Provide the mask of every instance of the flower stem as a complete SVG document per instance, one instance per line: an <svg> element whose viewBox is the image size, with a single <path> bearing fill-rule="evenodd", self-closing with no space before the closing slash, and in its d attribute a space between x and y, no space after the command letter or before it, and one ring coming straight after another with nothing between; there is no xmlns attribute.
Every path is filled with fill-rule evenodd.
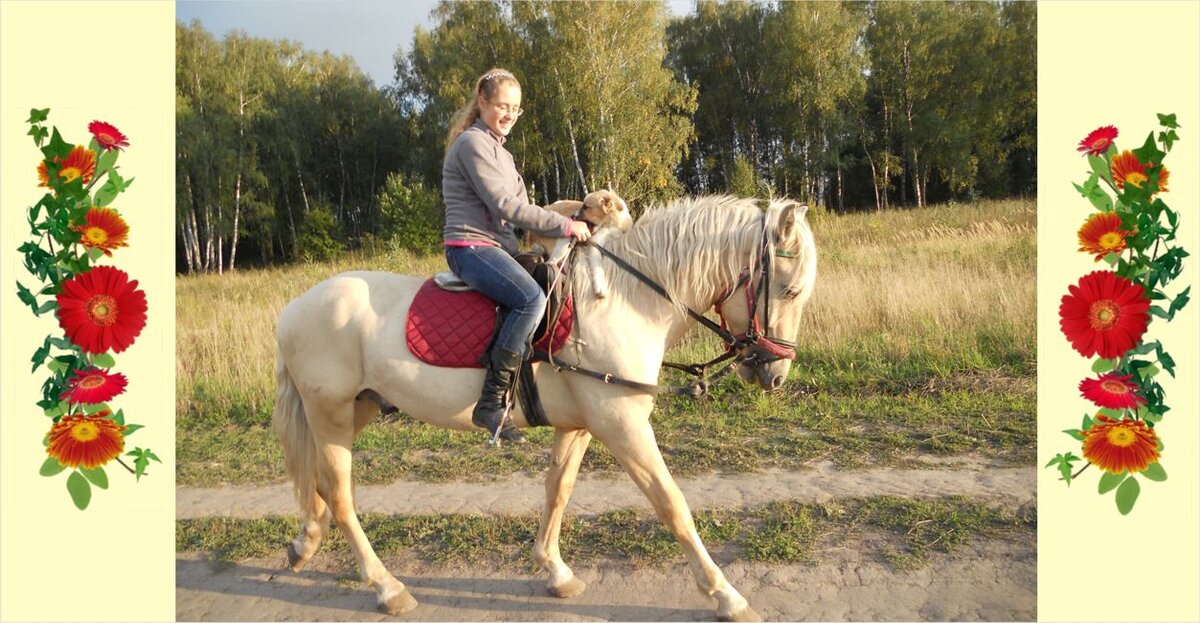
<svg viewBox="0 0 1200 623"><path fill-rule="evenodd" d="M1086 470L1086 469L1093 463L1089 462L1084 466L1079 470L1079 471L1072 475L1072 479L1076 478Z"/></svg>
<svg viewBox="0 0 1200 623"><path fill-rule="evenodd" d="M123 467L132 474L136 474L136 472L123 462L120 458L121 457L116 457L116 461Z"/></svg>

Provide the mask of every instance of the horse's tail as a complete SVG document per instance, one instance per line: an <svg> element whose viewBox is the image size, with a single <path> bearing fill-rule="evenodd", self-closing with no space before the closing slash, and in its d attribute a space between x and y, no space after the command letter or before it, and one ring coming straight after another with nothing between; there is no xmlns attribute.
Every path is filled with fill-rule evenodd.
<svg viewBox="0 0 1200 623"><path fill-rule="evenodd" d="M277 392L273 415L273 427L283 447L286 468L293 482L297 499L303 512L309 512L314 500L317 472L317 449L300 396L283 360L282 353L277 353L276 372Z"/></svg>

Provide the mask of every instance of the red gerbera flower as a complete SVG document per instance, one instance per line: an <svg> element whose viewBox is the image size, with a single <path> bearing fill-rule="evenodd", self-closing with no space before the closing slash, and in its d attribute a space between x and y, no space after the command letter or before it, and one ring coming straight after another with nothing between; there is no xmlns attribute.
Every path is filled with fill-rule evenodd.
<svg viewBox="0 0 1200 623"><path fill-rule="evenodd" d="M1085 357L1100 356L1106 358L1116 358L1138 344L1148 325L1150 301L1141 286L1109 271L1095 271L1081 278L1077 285L1069 286L1069 294L1062 297L1059 312L1061 329L1076 351Z"/></svg>
<svg viewBox="0 0 1200 623"><path fill-rule="evenodd" d="M80 146L75 146L64 161L56 157L54 162L63 164L59 176L69 183L78 178L82 178L82 183L87 186L95 172L96 160L95 152ZM40 182L38 187L49 187L49 177L46 163L43 159L37 169Z"/></svg>
<svg viewBox="0 0 1200 623"><path fill-rule="evenodd" d="M127 378L121 373L110 374L106 371L98 368L88 368L75 371L75 375L68 380L69 388L60 395L60 399L66 399L75 404L93 404L104 403L123 392L127 384Z"/></svg>
<svg viewBox="0 0 1200 623"><path fill-rule="evenodd" d="M111 413L106 409L90 416L78 415L66 415L53 425L49 433L49 445L46 452L65 467L83 467L89 469L99 467L120 455L124 447L124 439L123 432L127 427L118 425L112 419L104 419Z"/></svg>
<svg viewBox="0 0 1200 623"><path fill-rule="evenodd" d="M1079 144L1078 151L1087 153L1096 156L1100 156L1104 154L1113 143L1113 141L1118 135L1118 130L1112 125L1098 128L1087 135Z"/></svg>
<svg viewBox="0 0 1200 623"><path fill-rule="evenodd" d="M126 272L107 266L100 266L63 281L61 292L57 297L59 321L68 338L89 353L122 352L132 343L145 325L147 305L144 292L137 289L138 281L129 281Z"/></svg>
<svg viewBox="0 0 1200 623"><path fill-rule="evenodd" d="M1122 409L1126 408L1135 409L1147 403L1146 399L1140 396L1136 392L1140 391L1140 387L1130 381L1132 374L1123 376L1113 373L1108 373L1093 379L1084 379L1079 386L1082 396L1090 400L1100 407L1115 409Z"/></svg>
<svg viewBox="0 0 1200 623"><path fill-rule="evenodd" d="M129 246L125 243L129 230L128 225L116 211L108 208L100 207L93 207L85 214L86 224L77 226L73 228L81 233L80 242L88 248L97 248L102 250L106 256L112 256L112 249Z"/></svg>
<svg viewBox="0 0 1200 623"><path fill-rule="evenodd" d="M1143 164L1130 150L1125 150L1112 159L1111 167L1113 180L1118 189L1124 190L1126 183L1141 188L1149 179L1147 170L1153 163ZM1158 183L1158 192L1167 192L1167 183L1169 179L1169 171L1164 167L1160 169Z"/></svg>
<svg viewBox="0 0 1200 623"><path fill-rule="evenodd" d="M1083 451L1084 457L1104 471L1119 474L1127 471L1133 473L1142 471L1159 459L1160 455L1157 447L1158 438L1154 430L1141 421L1127 420L1114 420L1103 415L1097 415L1097 423L1084 432Z"/></svg>
<svg viewBox="0 0 1200 623"><path fill-rule="evenodd" d="M97 141L106 151L114 149L120 150L124 147L128 147L129 143L126 136L115 127L105 122L95 120L88 125L88 129Z"/></svg>
<svg viewBox="0 0 1200 623"><path fill-rule="evenodd" d="M1080 246L1079 251L1095 254L1095 261L1099 261L1110 253L1118 253L1126 249L1126 239L1132 233L1121 229L1122 222L1120 216L1113 212L1104 213L1096 213L1089 217L1077 233Z"/></svg>

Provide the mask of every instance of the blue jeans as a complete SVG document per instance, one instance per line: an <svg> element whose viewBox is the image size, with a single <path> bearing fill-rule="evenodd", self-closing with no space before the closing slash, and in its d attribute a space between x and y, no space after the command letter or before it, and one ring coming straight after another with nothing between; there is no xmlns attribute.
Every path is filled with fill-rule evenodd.
<svg viewBox="0 0 1200 623"><path fill-rule="evenodd" d="M449 267L463 281L509 311L496 339L493 350L498 349L514 353L525 354L532 335L544 314L546 303L545 294L525 269L503 249L491 246L454 247L447 245L445 254Z"/></svg>

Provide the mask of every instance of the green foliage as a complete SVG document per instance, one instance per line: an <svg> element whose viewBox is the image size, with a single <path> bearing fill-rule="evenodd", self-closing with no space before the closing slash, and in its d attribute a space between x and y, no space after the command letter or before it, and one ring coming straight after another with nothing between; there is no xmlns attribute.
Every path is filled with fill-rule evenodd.
<svg viewBox="0 0 1200 623"><path fill-rule="evenodd" d="M762 182L753 166L746 158L739 155L734 160L733 169L729 177L727 192L734 195L744 197L752 197L761 196L763 190Z"/></svg>
<svg viewBox="0 0 1200 623"><path fill-rule="evenodd" d="M398 247L416 253L435 253L442 245L442 228L444 216L440 193L427 188L422 181L409 179L401 173L388 174L386 182L377 199L380 208L381 224L378 234Z"/></svg>
<svg viewBox="0 0 1200 623"><path fill-rule="evenodd" d="M132 451L126 453L127 456L134 457L135 471L136 479L140 481L140 476L146 474L146 470L151 460L161 463L161 460L157 457L155 453L148 449L144 449L136 446Z"/></svg>
<svg viewBox="0 0 1200 623"><path fill-rule="evenodd" d="M345 250L340 240L340 227L331 209L327 207L318 207L304 214L297 243L299 248L298 256L305 261L312 262L323 262L334 258Z"/></svg>

